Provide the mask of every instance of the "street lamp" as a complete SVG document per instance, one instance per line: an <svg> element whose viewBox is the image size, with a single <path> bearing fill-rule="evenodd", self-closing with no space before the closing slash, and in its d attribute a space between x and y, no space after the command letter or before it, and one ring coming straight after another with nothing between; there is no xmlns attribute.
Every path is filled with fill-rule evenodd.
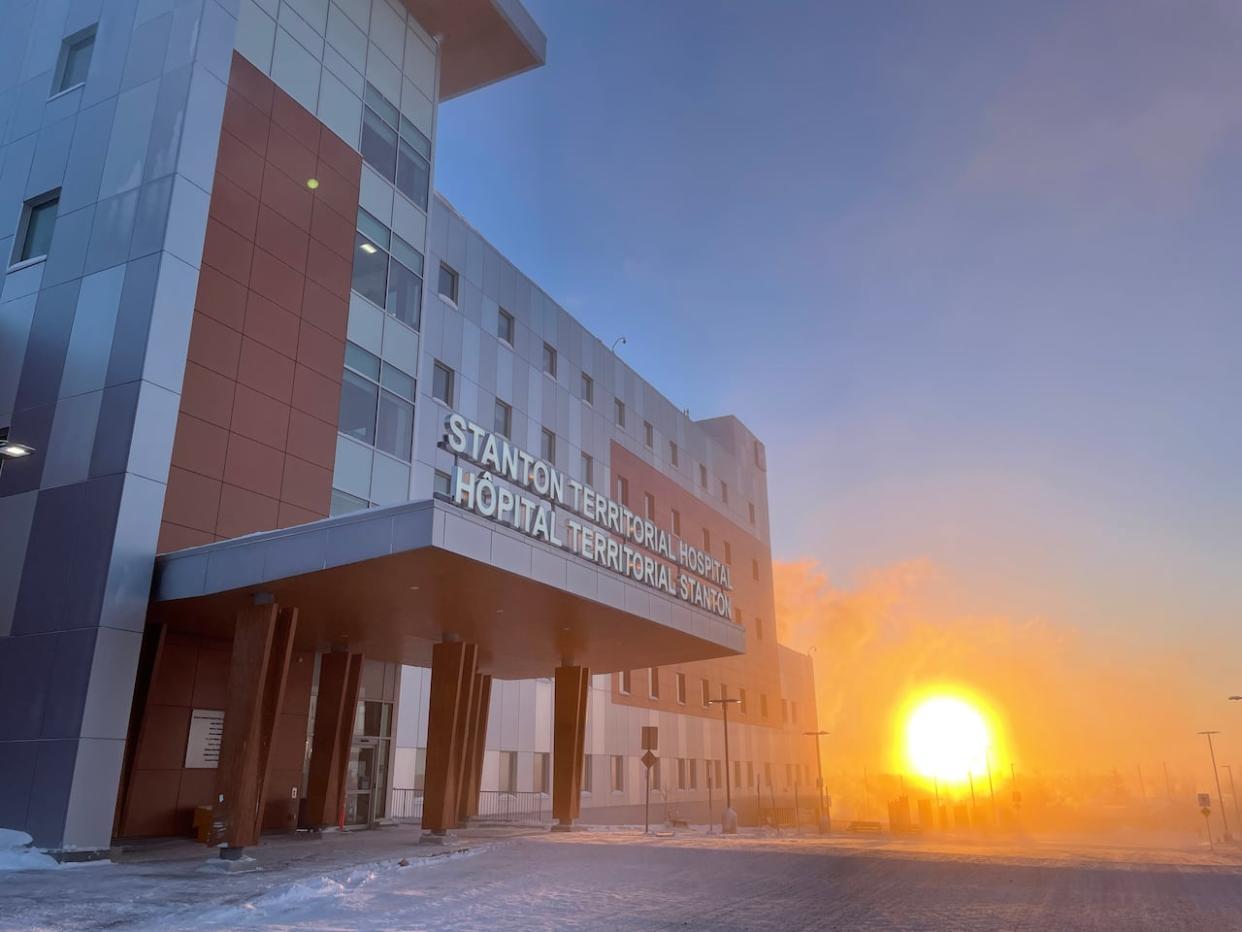
<svg viewBox="0 0 1242 932"><path fill-rule="evenodd" d="M803 732L805 736L815 737L817 765L817 782L819 797L819 805L817 816L819 833L824 834L828 829L828 824L825 815L825 805L824 782L822 772L822 755L820 738L831 734L831 732L820 730Z"/></svg>
<svg viewBox="0 0 1242 932"><path fill-rule="evenodd" d="M1228 697L1229 701L1242 701L1242 695L1232 695Z"/></svg>
<svg viewBox="0 0 1242 932"><path fill-rule="evenodd" d="M1219 771L1216 764L1212 740L1212 736L1221 733L1216 730L1205 730L1197 733L1206 737L1208 741L1214 776L1218 792L1218 799L1221 809L1221 816L1224 827L1224 840L1227 842L1232 841L1223 801L1223 795L1219 778Z"/></svg>
<svg viewBox="0 0 1242 932"><path fill-rule="evenodd" d="M1235 815L1241 824L1242 822L1242 811L1240 813L1238 799L1236 793L1236 789L1232 772L1232 765L1226 764L1221 766L1229 773L1229 780L1231 787L1231 795L1233 799L1235 811Z"/></svg>
<svg viewBox="0 0 1242 932"><path fill-rule="evenodd" d="M724 732L725 772L726 804L726 810L722 817L722 834L736 834L736 812L732 810L731 799L731 786L730 763L727 710L730 704L740 704L740 698L727 698L723 696L718 699L708 699L706 704L711 705L719 704L722 708Z"/></svg>

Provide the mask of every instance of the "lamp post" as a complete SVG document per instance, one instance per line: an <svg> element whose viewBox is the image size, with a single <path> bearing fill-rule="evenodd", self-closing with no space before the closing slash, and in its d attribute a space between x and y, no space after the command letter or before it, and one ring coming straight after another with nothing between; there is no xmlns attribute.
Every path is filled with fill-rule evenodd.
<svg viewBox="0 0 1242 932"><path fill-rule="evenodd" d="M1232 840L1224 807L1223 796L1219 779L1219 771L1216 764L1212 740L1212 736L1221 733L1216 730L1205 730L1197 733L1206 737L1209 747L1214 777L1218 792L1218 799L1221 809L1221 816L1224 827L1224 839L1227 843Z"/></svg>
<svg viewBox="0 0 1242 932"><path fill-rule="evenodd" d="M1220 765L1229 773L1229 780L1231 787L1231 795L1233 799L1235 811L1235 815L1239 822L1242 823L1242 812L1239 811L1239 806L1232 771L1232 764Z"/></svg>
<svg viewBox="0 0 1242 932"><path fill-rule="evenodd" d="M724 734L725 771L726 809L722 817L722 834L736 834L736 812L732 809L731 796L730 761L727 712L729 705L741 703L739 698L728 698L722 695L720 699L707 699L707 705L720 705L722 709Z"/></svg>
<svg viewBox="0 0 1242 932"><path fill-rule="evenodd" d="M825 803L824 782L822 772L822 758L820 738L832 734L827 731L819 730L804 732L804 736L811 736L815 739L817 766L817 782L819 797L819 807L817 815L819 833L824 834L828 829L830 824L825 814Z"/></svg>

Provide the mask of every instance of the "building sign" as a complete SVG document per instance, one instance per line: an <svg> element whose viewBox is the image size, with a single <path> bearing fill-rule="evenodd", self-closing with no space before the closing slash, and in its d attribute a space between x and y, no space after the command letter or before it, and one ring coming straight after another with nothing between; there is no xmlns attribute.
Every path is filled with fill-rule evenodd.
<svg viewBox="0 0 1242 932"><path fill-rule="evenodd" d="M596 564L731 621L731 568L612 499L565 475L547 462L524 451L504 437L453 412L446 417L444 447L469 463L455 466L450 499L457 505L510 527L527 536L559 547Z"/></svg>
<svg viewBox="0 0 1242 932"><path fill-rule="evenodd" d="M188 769L209 769L218 767L223 729L224 711L195 709L192 712L184 767Z"/></svg>

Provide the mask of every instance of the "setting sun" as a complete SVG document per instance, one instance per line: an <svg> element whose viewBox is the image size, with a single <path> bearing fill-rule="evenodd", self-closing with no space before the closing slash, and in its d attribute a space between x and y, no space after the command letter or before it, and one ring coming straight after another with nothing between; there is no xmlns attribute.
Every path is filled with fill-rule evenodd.
<svg viewBox="0 0 1242 932"><path fill-rule="evenodd" d="M908 766L919 776L948 783L965 782L970 775L986 774L988 766L988 755L993 743L991 731L983 712L964 698L950 695L934 695L921 700L908 715L905 725L905 755Z"/></svg>

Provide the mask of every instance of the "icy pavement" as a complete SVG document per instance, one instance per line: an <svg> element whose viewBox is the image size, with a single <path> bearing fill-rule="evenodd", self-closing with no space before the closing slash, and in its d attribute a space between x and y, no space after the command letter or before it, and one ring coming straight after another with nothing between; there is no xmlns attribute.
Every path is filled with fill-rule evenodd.
<svg viewBox="0 0 1242 932"><path fill-rule="evenodd" d="M107 865L74 871L7 874L0 882L0 928L95 929L103 928L434 929L761 929L992 930L1242 930L1242 858L1181 850L849 838L677 835L645 838L627 831L471 839L464 849L399 865L396 851L360 866L330 866L325 856L256 874L218 875L181 871L156 863Z"/></svg>

